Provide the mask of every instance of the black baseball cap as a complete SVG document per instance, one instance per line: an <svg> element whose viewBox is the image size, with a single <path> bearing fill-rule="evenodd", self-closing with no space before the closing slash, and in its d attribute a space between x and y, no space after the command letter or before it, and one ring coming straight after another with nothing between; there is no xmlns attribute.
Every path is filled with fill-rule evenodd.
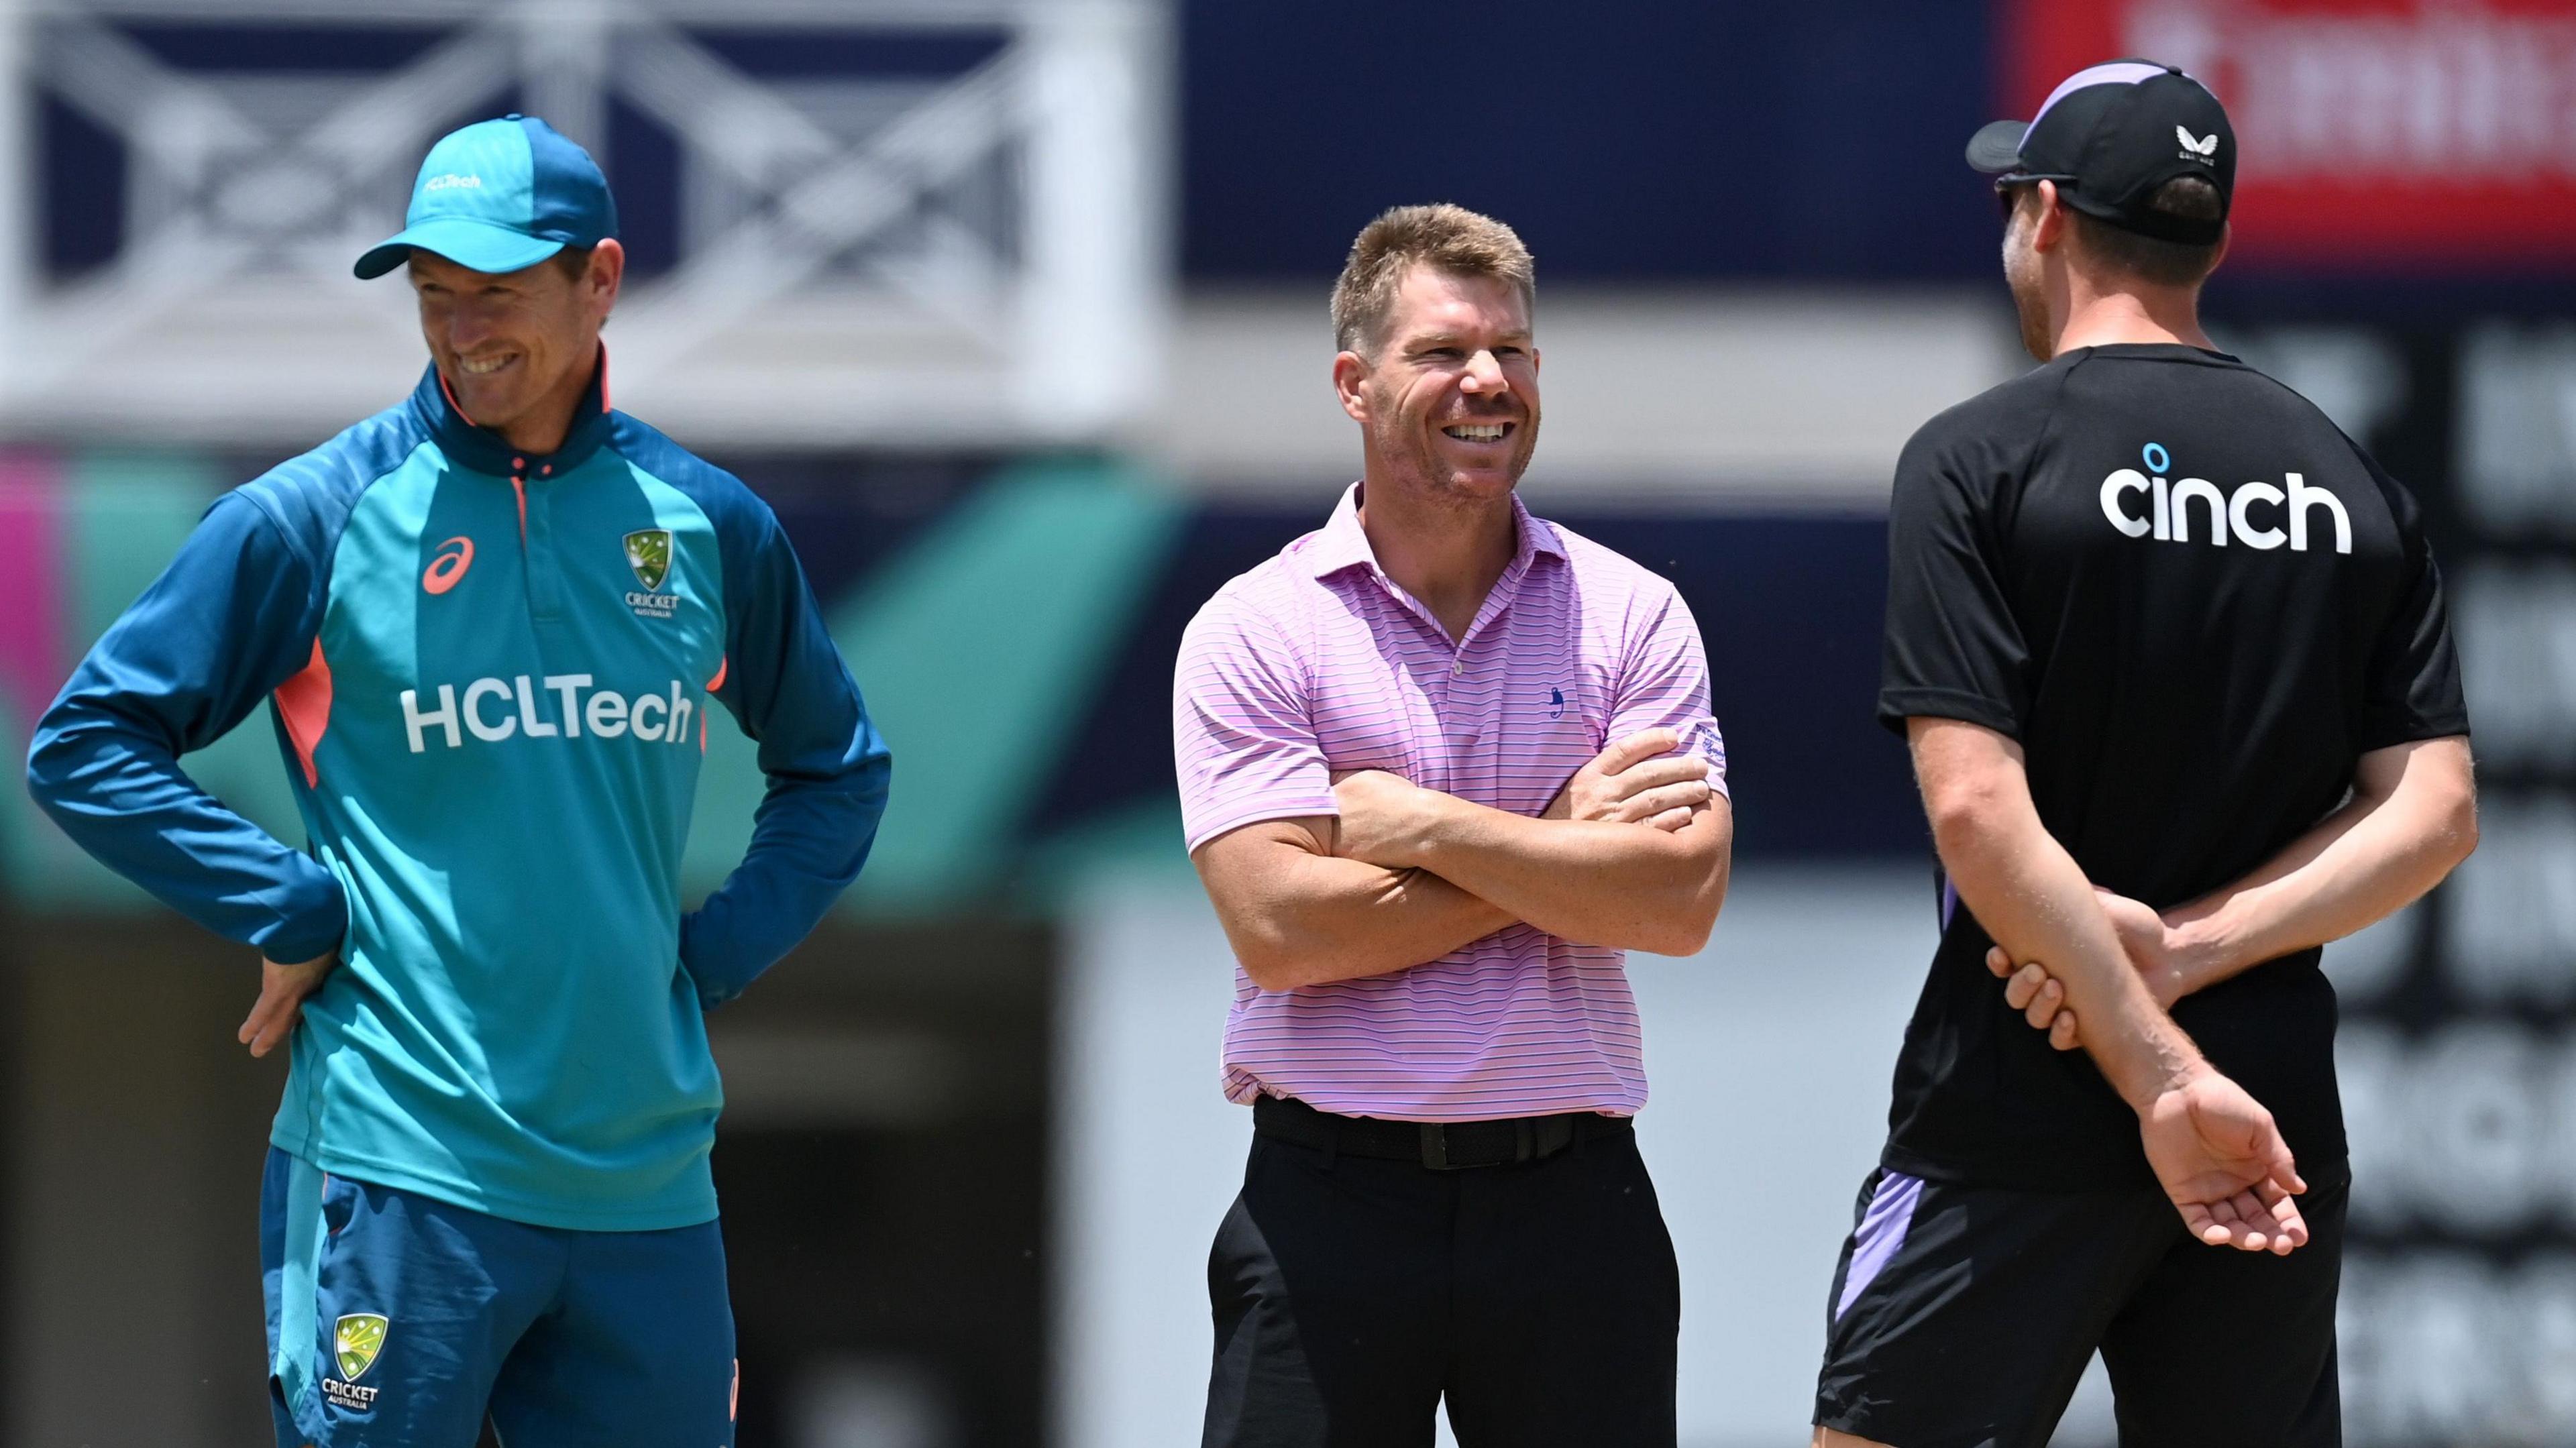
<svg viewBox="0 0 2576 1448"><path fill-rule="evenodd" d="M1967 145L1967 159L1974 168L1997 176L1998 187L2047 180L2054 182L2067 204L2101 221L2145 235L2192 245L2219 241L2232 200L2236 142L2224 108L2205 86L2176 67L2139 59L2123 59L2090 66L2060 83L2029 122L1998 120L1980 129ZM2219 219L2187 218L2149 208L2148 201L2165 182L2187 173L2205 176L2217 186Z"/></svg>

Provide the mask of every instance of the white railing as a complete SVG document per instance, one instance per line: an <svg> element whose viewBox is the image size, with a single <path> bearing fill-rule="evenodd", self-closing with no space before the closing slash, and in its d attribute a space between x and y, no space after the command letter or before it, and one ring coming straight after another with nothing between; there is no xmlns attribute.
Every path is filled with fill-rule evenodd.
<svg viewBox="0 0 2576 1448"><path fill-rule="evenodd" d="M357 253L396 229L420 155L443 129L518 102L587 146L618 175L608 120L613 99L670 136L677 158L678 256L670 270L632 286L610 328L616 401L694 442L751 445L1003 448L1108 441L1132 431L1155 392L1169 283L1165 245L1167 0L473 0L25 0L0 7L0 60L21 94L0 112L0 196L27 198L18 225L0 227L0 435L280 443L327 432L400 396L423 356L400 277L361 284L347 270ZM32 116L47 96L116 138L127 156L120 249L106 264L70 280L47 277L36 242L47 202ZM392 69L213 69L144 44L148 27L214 25L430 32L434 43ZM987 58L953 74L756 75L723 59L713 34L756 30L818 37L991 34Z"/></svg>

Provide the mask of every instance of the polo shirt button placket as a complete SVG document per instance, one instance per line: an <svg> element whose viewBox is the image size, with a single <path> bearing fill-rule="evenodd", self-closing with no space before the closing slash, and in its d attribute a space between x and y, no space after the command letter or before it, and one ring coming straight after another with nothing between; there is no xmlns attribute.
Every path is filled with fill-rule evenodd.
<svg viewBox="0 0 2576 1448"><path fill-rule="evenodd" d="M1454 704L1444 691L1442 721L1449 767L1442 788L1448 792L1471 798L1481 797L1475 784L1483 778L1482 762L1473 752L1479 733L1476 723L1466 712L1463 702ZM1452 682L1462 679L1467 667L1466 642L1460 642L1449 672Z"/></svg>

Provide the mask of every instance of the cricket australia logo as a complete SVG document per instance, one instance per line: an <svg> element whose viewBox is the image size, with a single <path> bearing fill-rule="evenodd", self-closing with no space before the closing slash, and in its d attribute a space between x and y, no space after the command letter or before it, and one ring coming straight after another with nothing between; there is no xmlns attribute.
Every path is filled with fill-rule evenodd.
<svg viewBox="0 0 2576 1448"><path fill-rule="evenodd" d="M641 587L641 592L630 591L624 596L630 607L640 617L673 618L680 600L676 595L660 592L672 566L672 535L669 529L647 529L627 533L623 539L625 559Z"/></svg>
<svg viewBox="0 0 2576 1448"><path fill-rule="evenodd" d="M649 529L627 533L623 540L627 561L643 589L648 592L658 591L670 569L672 538L668 529Z"/></svg>
<svg viewBox="0 0 2576 1448"><path fill-rule="evenodd" d="M390 1323L385 1315L373 1313L344 1314L335 1321L333 1336L333 1358L341 1376L324 1378L320 1385L324 1397L331 1405L350 1411L370 1411L381 1388L356 1386L356 1380L365 1376L380 1356Z"/></svg>

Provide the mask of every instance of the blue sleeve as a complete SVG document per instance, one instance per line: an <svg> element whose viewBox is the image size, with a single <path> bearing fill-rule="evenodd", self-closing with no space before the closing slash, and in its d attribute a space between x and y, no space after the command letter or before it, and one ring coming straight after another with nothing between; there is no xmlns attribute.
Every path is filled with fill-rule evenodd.
<svg viewBox="0 0 2576 1448"><path fill-rule="evenodd" d="M745 493L743 511L718 521L724 560L727 657L717 696L758 744L758 761L768 781L746 857L721 887L681 923L681 957L710 1008L734 996L808 934L861 870L887 799L891 757L868 717L858 689L827 631L800 565L772 513Z"/></svg>
<svg viewBox="0 0 2576 1448"><path fill-rule="evenodd" d="M164 573L97 642L37 726L26 777L35 802L82 848L180 913L275 960L298 963L339 947L347 930L347 905L338 882L320 863L269 835L204 791L179 767L179 756L220 739L309 660L322 603L321 569L258 504L237 492L215 502Z"/></svg>

